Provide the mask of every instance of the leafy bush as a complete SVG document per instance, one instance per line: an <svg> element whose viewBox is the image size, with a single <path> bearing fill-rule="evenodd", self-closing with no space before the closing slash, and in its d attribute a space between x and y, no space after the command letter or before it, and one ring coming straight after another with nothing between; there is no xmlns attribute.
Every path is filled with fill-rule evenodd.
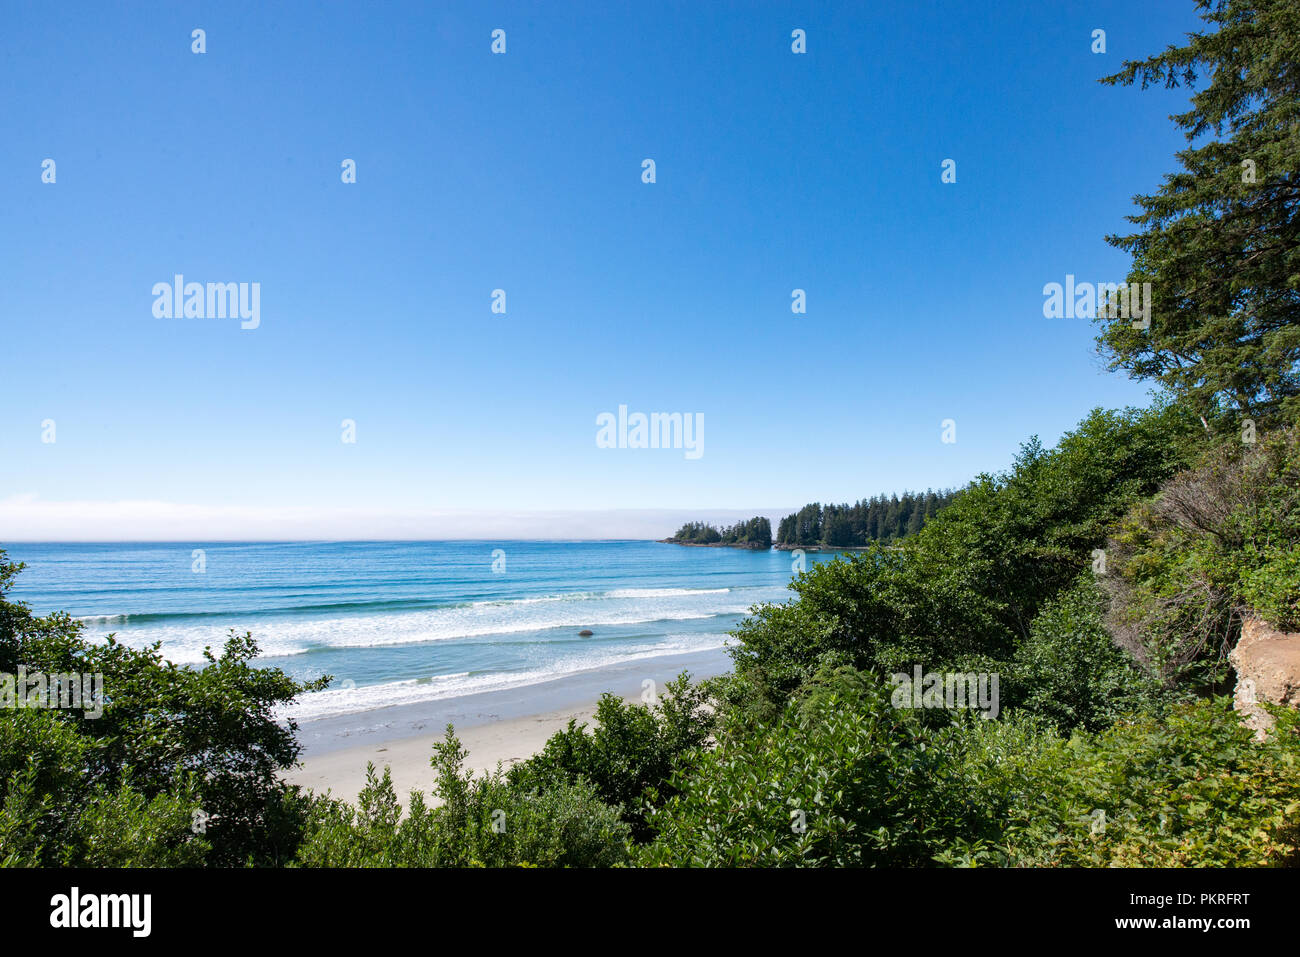
<svg viewBox="0 0 1300 957"><path fill-rule="evenodd" d="M1079 727L1093 731L1110 725L1121 715L1162 706L1170 698L1111 637L1104 626L1105 598L1092 572L1085 572L1074 585L1047 603L1031 625L1029 637L1018 647L1002 684L1004 704L1042 716L1059 729L1067 732Z"/></svg>
<svg viewBox="0 0 1300 957"><path fill-rule="evenodd" d="M432 764L436 772L434 793L442 805L430 807L421 791L411 792L408 812L404 818L387 769L377 777L372 763L367 770L367 783L355 808L344 802L320 797L315 803L297 862L303 866L358 867L457 867L474 866L611 867L628 861L630 831L615 809L603 804L587 783L557 783L542 793L509 783L500 771L478 778L462 769L466 753L449 725L445 740L434 745Z"/></svg>
<svg viewBox="0 0 1300 957"><path fill-rule="evenodd" d="M954 767L946 754L928 745L928 733L914 710L893 708L883 682L843 670L823 674L823 689L799 702L790 701L775 724L725 729L716 749L700 754L694 766L675 778L677 794L648 816L658 838L642 852L641 862L652 865L701 866L923 866L957 835L985 829L973 805L952 789Z"/></svg>
<svg viewBox="0 0 1300 957"><path fill-rule="evenodd" d="M114 790L86 775L86 761L93 745L50 711L5 709L0 715L0 863L6 866L79 866L83 867L198 866L209 851L208 841L192 827L198 802L193 781L177 778L175 789L147 798L124 779Z"/></svg>
<svg viewBox="0 0 1300 957"><path fill-rule="evenodd" d="M43 862L69 863L72 820L63 809L94 794L98 801L118 801L117 810L99 817L106 824L133 809L157 814L159 823L179 819L184 808L201 810L205 821L206 863L227 866L254 863L277 864L292 858L306 811L305 799L281 781L278 772L295 764L300 751L294 722L280 723L275 712L303 692L324 687L330 679L299 683L279 669L254 666L259 647L250 635L230 635L220 656L207 650L205 667L178 666L163 659L158 646L131 650L111 637L99 644L84 640L80 623L65 614L35 617L26 606L5 598L19 567L7 561L0 550L0 672L13 674L21 664L30 672L102 674L106 702L101 716L90 718L83 711L60 710L43 713L52 740L67 752L32 770L26 710L0 710L0 765L16 774L30 768L25 794L14 798L11 814L20 806L41 818L9 822L10 841L24 829L49 836ZM8 854L8 846L0 843L0 860Z"/></svg>
<svg viewBox="0 0 1300 957"><path fill-rule="evenodd" d="M1299 863L1300 837L1295 825L1300 807L1300 733L1295 712L1280 709L1277 729L1264 744L1255 741L1225 697L1175 705L1165 716L1143 715L1119 722L1102 733L1061 738L1021 722L971 722L951 728L938 744L960 762L967 789L988 804L988 816L1001 822L997 838L959 838L943 856L944 861L1027 866L1263 866Z"/></svg>
<svg viewBox="0 0 1300 957"><path fill-rule="evenodd" d="M509 779L513 786L545 792L586 781L604 803L617 807L639 841L648 837L644 813L647 802L662 801L675 793L670 778L675 768L706 742L714 723L704 689L690 684L688 673L683 672L652 705L632 705L609 693L602 696L596 710L596 727L589 734L585 725L570 721L567 729L552 736L540 753L510 769Z"/></svg>
<svg viewBox="0 0 1300 957"><path fill-rule="evenodd" d="M1228 673L1227 655L1237 640L1242 616L1251 608L1281 628L1300 628L1300 437L1294 427L1266 436L1254 446L1232 441L1212 448L1197 466L1166 483L1155 498L1134 507L1120 524L1106 550L1112 573L1104 579L1112 601L1108 628L1152 673L1169 682L1210 689L1221 687Z"/></svg>
<svg viewBox="0 0 1300 957"><path fill-rule="evenodd" d="M974 658L1006 662L1027 637L1040 608L1090 566L1092 550L1104 543L1108 528L1139 498L1152 493L1190 458L1189 439L1200 426L1185 413L1165 405L1150 411L1093 412L1051 452L1032 441L1024 447L1009 474L977 478L917 533L894 549L881 548L815 566L792 582L798 601L758 607L736 630L735 679L720 686L727 703L750 710L758 720L771 721L794 690L824 665L848 665L860 669L907 672L915 662L936 670Z"/></svg>

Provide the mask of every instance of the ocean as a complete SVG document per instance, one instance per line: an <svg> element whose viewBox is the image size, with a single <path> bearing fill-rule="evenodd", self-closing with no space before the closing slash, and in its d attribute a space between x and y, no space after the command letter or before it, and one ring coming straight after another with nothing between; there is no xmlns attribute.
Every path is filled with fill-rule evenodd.
<svg viewBox="0 0 1300 957"><path fill-rule="evenodd" d="M87 636L98 640L111 633L132 647L160 641L163 655L176 663L200 664L205 645L218 649L230 629L252 632L262 651L260 661L302 679L334 675L330 690L301 696L288 715L302 721L512 689L525 698L530 687L570 676L622 670L632 662L672 658L717 674L725 670L727 635L755 604L789 599L793 560L788 552L688 547L644 541L445 541L439 542L6 544L10 559L27 563L10 595L41 614L61 609L84 621ZM828 559L830 554L808 554L808 562Z"/></svg>

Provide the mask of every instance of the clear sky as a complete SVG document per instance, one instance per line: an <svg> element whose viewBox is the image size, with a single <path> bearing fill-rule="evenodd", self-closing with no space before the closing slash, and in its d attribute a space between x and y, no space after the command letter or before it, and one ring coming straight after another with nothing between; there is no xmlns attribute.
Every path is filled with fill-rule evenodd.
<svg viewBox="0 0 1300 957"><path fill-rule="evenodd" d="M276 518L293 510L293 537L502 534L501 517L530 511L529 536L591 536L575 510L662 509L707 516L963 484L978 472L1002 469L1031 433L1051 444L1092 407L1146 403L1146 388L1103 370L1087 319L1044 319L1044 283L1123 279L1128 261L1103 238L1125 228L1133 194L1154 190L1184 141L1166 116L1183 108L1186 92L1103 87L1096 79L1198 27L1191 0L1057 2L565 3L87 3L65 7L6 4L0 36L0 350L0 538L279 537ZM228 319L155 317L153 286L181 273L187 281L260 283L259 327ZM703 451L598 448L596 417L619 409L703 416ZM653 532L616 510L597 522L612 537ZM793 289L806 290L807 313L791 313ZM792 30L806 30L807 53L792 53ZM493 289L506 290L506 314L491 312ZM941 422L956 420L956 443L941 442ZM1092 53L1092 30L1106 30L1106 53ZM956 183L941 183L943 160L956 160ZM506 53L492 53L492 30L505 30ZM343 160L356 161L356 183L342 183ZM196 28L206 30L206 53L191 52ZM354 420L356 443L342 442L342 420ZM55 160L55 183L41 182L44 159ZM357 516L385 514L373 535ZM645 158L655 160L655 183L641 181Z"/></svg>

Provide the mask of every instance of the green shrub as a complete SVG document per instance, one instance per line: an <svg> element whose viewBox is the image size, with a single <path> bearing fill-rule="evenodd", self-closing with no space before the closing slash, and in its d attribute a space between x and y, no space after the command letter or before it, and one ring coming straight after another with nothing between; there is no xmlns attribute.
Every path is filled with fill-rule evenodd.
<svg viewBox="0 0 1300 957"><path fill-rule="evenodd" d="M949 863L971 862L1018 866L1238 867L1296 864L1300 838L1295 825L1300 808L1300 739L1296 712L1280 709L1278 727L1265 743L1256 742L1226 698L1174 705L1165 716L1143 715L1121 721L1099 734L1078 733L1066 739L1024 721L967 723L952 726L937 742L960 765L965 787L985 805L984 818L1000 821L997 836L959 837L941 859Z"/></svg>
<svg viewBox="0 0 1300 957"><path fill-rule="evenodd" d="M1167 482L1153 500L1136 505L1124 518L1106 549L1111 571L1103 580L1112 601L1107 627L1151 673L1168 682L1211 691L1224 689L1228 680L1227 654L1236 643L1243 614L1254 611L1280 628L1300 628L1300 437L1294 427L1261 437L1255 446L1232 441L1210 448L1198 465Z"/></svg>
<svg viewBox="0 0 1300 957"><path fill-rule="evenodd" d="M210 845L193 827L194 814L200 807L194 782L178 775L172 788L150 798L132 787L129 778L123 778L114 789L86 774L87 761L94 745L53 712L22 709L0 710L0 862L7 866L143 867L148 866L187 867L202 864Z"/></svg>
<svg viewBox="0 0 1300 957"><path fill-rule="evenodd" d="M1257 866L1300 863L1300 714L1280 708L1277 728L1264 743L1256 742L1226 698L1160 703L1148 713L1117 718L1105 730L1061 735L1046 711L1011 710L990 721L965 711L935 713L945 721L936 726L911 709L894 709L879 678L842 668L826 668L788 703L779 721L770 725L728 724L715 750L704 753L677 783L679 793L648 818L658 835L639 857L644 864L688 866Z"/></svg>
<svg viewBox="0 0 1300 957"><path fill-rule="evenodd" d="M1171 697L1139 667L1137 662L1114 642L1104 626L1105 598L1092 572L1085 572L1074 585L1047 603L1031 625L1029 636L1017 649L1002 685L1005 706L1038 714L1066 733L1076 728L1096 730L1110 725L1118 716L1164 705Z"/></svg>
<svg viewBox="0 0 1300 957"><path fill-rule="evenodd" d="M1185 412L1160 405L1152 410L1094 411L1051 452L1033 440L1025 446L1007 475L978 477L915 535L895 548L880 548L815 566L792 582L798 600L756 608L735 632L736 679L720 686L727 704L750 710L758 720L771 721L794 690L823 666L848 665L861 670L908 671L915 662L937 671L976 658L997 662L1010 660L1044 604L1070 585L1092 562L1092 550L1104 544L1108 528L1139 498L1151 494L1190 459L1189 438L1199 426Z"/></svg>
<svg viewBox="0 0 1300 957"><path fill-rule="evenodd" d="M665 800L675 792L671 780L672 772L705 743L713 726L713 715L702 688L690 685L688 673L683 672L652 705L630 704L611 694L602 695L596 711L594 730L570 720L567 729L552 736L540 753L510 769L508 778L514 787L546 793L559 787L587 782L603 803L619 808L638 841L648 836L645 820L646 803Z"/></svg>
<svg viewBox="0 0 1300 957"><path fill-rule="evenodd" d="M946 754L928 745L928 734L916 711L891 707L888 688L878 680L862 679L843 671L823 676L828 688L787 705L777 723L723 730L717 747L700 755L695 765L675 778L677 794L648 816L658 836L640 856L644 864L685 866L925 866L956 835L987 828L972 815L975 806L953 790L953 768Z"/></svg>
<svg viewBox="0 0 1300 957"><path fill-rule="evenodd" d="M476 778L462 768L466 753L449 725L445 740L434 745L435 795L442 804L430 807L421 791L412 791L404 817L387 769L378 777L372 764L367 768L367 782L356 807L327 797L316 799L296 862L303 866L356 867L465 867L470 866L611 867L628 861L630 830L620 819L617 810L602 803L586 782L555 784L543 793L511 784L500 771Z"/></svg>
<svg viewBox="0 0 1300 957"><path fill-rule="evenodd" d="M101 674L107 703L97 719L71 709L43 713L68 755L36 769L32 778L29 811L43 815L47 862L67 855L58 840L71 840L68 821L48 818L90 792L120 803L114 814L126 814L128 808L152 807L163 822L193 803L205 818L206 863L224 866L283 863L292 858L306 813L306 800L280 779L280 772L296 763L300 751L294 722L279 721L278 710L301 693L325 687L329 679L299 683L279 669L255 666L259 648L251 636L231 633L219 655L207 650L203 668L179 666L164 660L158 646L130 649L111 637L102 643L85 641L80 623L63 613L36 618L25 605L5 599L20 566L8 562L0 550L0 672L14 673L21 664L30 672ZM27 736L17 710L0 713L0 766L15 771L28 766ZM140 801L124 795L124 787L139 794Z"/></svg>

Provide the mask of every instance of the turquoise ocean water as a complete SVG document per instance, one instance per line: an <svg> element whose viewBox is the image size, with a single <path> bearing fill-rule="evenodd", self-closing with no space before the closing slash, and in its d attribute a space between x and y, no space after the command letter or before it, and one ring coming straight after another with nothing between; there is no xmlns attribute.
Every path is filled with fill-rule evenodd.
<svg viewBox="0 0 1300 957"><path fill-rule="evenodd" d="M111 632L133 646L161 640L164 656L179 663L200 663L204 645L219 646L230 628L252 632L262 647L263 661L304 679L330 673L336 678L331 690L302 697L292 713L301 720L358 713L391 705L427 702L513 688L526 695L528 686L635 661L713 651L713 661L752 604L791 598L792 556L787 552L685 547L642 541L578 542L458 542L6 544L11 559L27 563L12 595L41 613L60 609L84 620L88 635L97 639ZM195 571L195 549L202 549L202 571ZM808 555L809 563L829 556Z"/></svg>

